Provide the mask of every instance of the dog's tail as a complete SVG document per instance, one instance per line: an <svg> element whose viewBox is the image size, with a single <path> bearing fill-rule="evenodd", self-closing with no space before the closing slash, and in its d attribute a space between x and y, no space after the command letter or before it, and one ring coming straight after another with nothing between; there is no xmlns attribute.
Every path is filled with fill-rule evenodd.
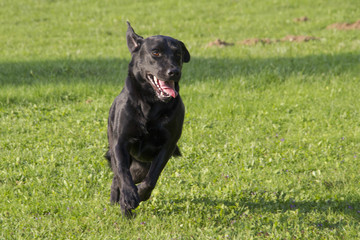
<svg viewBox="0 0 360 240"><path fill-rule="evenodd" d="M108 162L109 167L111 168L111 159L110 150L108 150L104 156L106 158Z"/></svg>
<svg viewBox="0 0 360 240"><path fill-rule="evenodd" d="M176 157L181 157L182 155L180 150L178 146L176 145L175 149L173 153L173 156Z"/></svg>

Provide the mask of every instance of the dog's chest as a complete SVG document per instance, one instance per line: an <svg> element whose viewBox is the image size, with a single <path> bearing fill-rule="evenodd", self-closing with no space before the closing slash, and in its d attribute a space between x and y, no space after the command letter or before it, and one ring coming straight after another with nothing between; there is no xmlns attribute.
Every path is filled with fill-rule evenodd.
<svg viewBox="0 0 360 240"><path fill-rule="evenodd" d="M131 150L130 152L133 157L139 161L148 162L148 161L152 161L159 153L168 140L168 134L165 128L147 128L147 131L142 135L137 138L131 145Z"/></svg>
<svg viewBox="0 0 360 240"><path fill-rule="evenodd" d="M178 138L177 133L181 127L178 122L176 116L178 115L177 109L171 108L167 108L156 106L152 106L154 107L150 109L141 108L141 117L138 121L138 134L135 138L131 145L130 153L133 157L139 161L146 162L153 161L159 154L161 150L168 146L170 142L173 142L174 138Z"/></svg>

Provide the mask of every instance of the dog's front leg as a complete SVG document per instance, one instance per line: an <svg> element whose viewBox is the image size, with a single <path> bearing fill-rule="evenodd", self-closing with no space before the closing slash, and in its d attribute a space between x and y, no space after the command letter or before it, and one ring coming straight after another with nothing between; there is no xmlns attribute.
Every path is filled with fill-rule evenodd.
<svg viewBox="0 0 360 240"><path fill-rule="evenodd" d="M122 212L126 216L132 216L131 210L136 208L139 204L140 200L137 188L132 179L130 171L131 160L128 149L125 145L117 144L115 148L114 154L116 166L114 173L117 177L120 182L120 204Z"/></svg>
<svg viewBox="0 0 360 240"><path fill-rule="evenodd" d="M137 186L138 188L138 194L140 198L140 201L145 201L149 199L151 195L153 189L154 189L160 175L166 164L171 156L171 152L170 154L168 150L162 150L157 157L151 164L150 168L146 176L142 182Z"/></svg>

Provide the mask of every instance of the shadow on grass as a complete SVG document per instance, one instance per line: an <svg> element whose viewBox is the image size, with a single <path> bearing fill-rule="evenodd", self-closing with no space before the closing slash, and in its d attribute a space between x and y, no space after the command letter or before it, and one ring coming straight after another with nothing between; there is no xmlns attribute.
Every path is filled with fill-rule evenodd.
<svg viewBox="0 0 360 240"><path fill-rule="evenodd" d="M352 53L310 55L308 56L291 58L291 57L243 59L213 58L205 58L193 57L188 65L186 64L183 76L183 85L195 81L206 81L214 79L226 80L235 77L254 77L263 76L263 83L280 83L286 81L287 77L298 74L302 76L307 76L323 74L328 75L338 75L350 71L358 71L360 62L360 54ZM0 62L0 85L25 85L55 83L65 83L82 82L89 83L122 84L127 74L127 67L129 59L121 59L112 58L108 59L100 59L78 60L65 59L44 61L16 62Z"/></svg>
<svg viewBox="0 0 360 240"><path fill-rule="evenodd" d="M328 214L335 213L345 214L350 216L358 222L360 219L360 200L327 200L305 201L282 200L278 193L274 193L280 198L276 200L267 200L265 195L269 196L272 193L257 194L258 196L250 196L255 193L252 192L246 193L239 199L225 200L227 199L213 199L209 197L204 197L192 199L182 198L183 199L172 200L165 204L171 206L170 212L164 211L170 215L177 213L183 213L189 210L188 204L190 208L196 211L205 207L207 215L214 216L218 216L220 212L224 216L231 216L225 219L233 221L249 218L260 218L267 213L277 214L279 213L294 212L296 211L298 215L306 215L314 213L323 213ZM328 222L324 216L324 221L311 223L316 227L333 229L345 224L341 222Z"/></svg>
<svg viewBox="0 0 360 240"><path fill-rule="evenodd" d="M61 60L39 61L28 62L0 63L0 85L12 85L17 86L21 85L46 84L55 84L59 83L64 84L79 82L95 84L93 83L105 83L114 84L118 83L121 76L126 77L128 60L114 59L75 60Z"/></svg>

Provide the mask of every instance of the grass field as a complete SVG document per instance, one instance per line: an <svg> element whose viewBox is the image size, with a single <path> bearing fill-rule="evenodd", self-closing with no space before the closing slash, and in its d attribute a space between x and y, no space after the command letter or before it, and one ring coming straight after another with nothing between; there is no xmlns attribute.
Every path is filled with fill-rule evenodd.
<svg viewBox="0 0 360 240"><path fill-rule="evenodd" d="M354 22L360 18L359 0L245 1L241 0L187 1L175 0L163 1L91 0L59 1L1 0L0 8L0 239L360 239L360 103L359 99L360 65L360 30L346 30L327 29L328 25L338 22ZM184 66L180 92L187 109L182 137L179 143L183 156L169 161L150 200L142 203L136 211L137 217L130 221L121 217L119 206L110 206L109 198L112 175L103 156L107 148L107 115L112 101L122 88L130 58L125 39L126 20L130 21L137 33L145 37L158 34L169 35L184 41L192 56L191 62ZM314 36L319 40L304 42L278 42L249 45L240 44L244 39L259 38L281 39L288 35ZM234 44L226 47L206 46L218 38ZM292 20L306 15L310 20L304 22Z"/></svg>

